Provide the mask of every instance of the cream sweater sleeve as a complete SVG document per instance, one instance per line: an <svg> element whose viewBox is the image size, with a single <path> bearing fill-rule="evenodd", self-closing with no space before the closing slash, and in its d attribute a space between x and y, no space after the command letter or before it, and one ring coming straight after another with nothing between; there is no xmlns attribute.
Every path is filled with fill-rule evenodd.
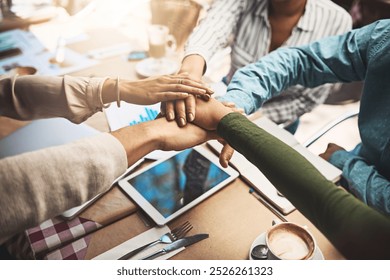
<svg viewBox="0 0 390 280"><path fill-rule="evenodd" d="M38 224L49 218L53 217L68 209L81 204L99 193L108 189L114 180L127 169L127 158L124 148L118 140L109 134L103 133L101 135L77 141L66 145L58 146L2 159L0 163L0 187L1 191L0 200L1 211L0 220L0 244L9 237L25 229Z"/></svg>

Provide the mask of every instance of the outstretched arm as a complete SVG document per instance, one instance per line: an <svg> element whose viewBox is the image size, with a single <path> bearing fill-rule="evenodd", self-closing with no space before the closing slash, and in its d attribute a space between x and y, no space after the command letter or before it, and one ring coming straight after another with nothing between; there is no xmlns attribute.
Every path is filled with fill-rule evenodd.
<svg viewBox="0 0 390 280"><path fill-rule="evenodd" d="M6 158L0 160L0 189L2 194L0 198L0 204L5 215L0 215L0 244L9 237L27 228L34 226L71 208L79 205L109 188L114 180L123 173L126 169L148 153L156 149L167 150L180 150L197 145L216 135L191 124L182 129L174 122L169 122L162 118L121 129L110 134L106 133L65 145L53 147Z"/></svg>
<svg viewBox="0 0 390 280"><path fill-rule="evenodd" d="M375 31L376 25L383 26L388 25L390 21L383 21L365 27L361 29L351 31L343 35L325 38L303 47L283 48L277 50L262 58L257 62L249 65L238 70L233 77L231 82L228 87L226 95L218 100L223 101L234 102L238 108L243 108L247 114L252 113L260 108L264 102L291 86L296 85L301 85L307 87L315 87L325 83L346 82L361 80L365 79L367 66L371 53L375 48L370 48L372 45L379 44L381 39Z"/></svg>
<svg viewBox="0 0 390 280"><path fill-rule="evenodd" d="M4 77L0 78L0 115L6 116L17 119L26 120L41 118L59 117L63 117L75 123L79 123L85 120L97 111L101 111L104 104L117 101L119 89L119 99L129 103L145 105L157 103L163 101L187 98L190 94L199 95L206 95L209 89L201 84L193 80L186 74L179 75L171 75L148 78L143 80L133 81L121 79L117 85L117 79L105 78L90 78L66 76L62 77L44 76L24 76Z"/></svg>
<svg viewBox="0 0 390 280"><path fill-rule="evenodd" d="M219 135L227 141L230 145L258 167L277 189L284 194L299 211L303 214L326 236L345 257L353 259L388 259L390 255L390 220L385 216L365 204L349 193L339 188L329 181L309 162L301 155L289 146L249 121L246 117L236 113L230 113L224 106L213 99L208 102L197 102L198 116L207 114L207 118L198 118L194 121L204 127L210 129L216 128ZM370 244L370 246L361 246L361 244Z"/></svg>

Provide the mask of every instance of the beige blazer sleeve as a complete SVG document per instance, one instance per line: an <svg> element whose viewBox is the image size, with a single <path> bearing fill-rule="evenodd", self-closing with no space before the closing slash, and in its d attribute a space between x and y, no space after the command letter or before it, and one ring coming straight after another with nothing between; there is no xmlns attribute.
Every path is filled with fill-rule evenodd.
<svg viewBox="0 0 390 280"><path fill-rule="evenodd" d="M29 120L41 118L59 117L63 117L75 123L80 123L98 111L102 111L101 91L105 78L89 78L66 76L62 77L50 76L4 76L0 78L0 115L7 116L15 119L24 120Z"/></svg>

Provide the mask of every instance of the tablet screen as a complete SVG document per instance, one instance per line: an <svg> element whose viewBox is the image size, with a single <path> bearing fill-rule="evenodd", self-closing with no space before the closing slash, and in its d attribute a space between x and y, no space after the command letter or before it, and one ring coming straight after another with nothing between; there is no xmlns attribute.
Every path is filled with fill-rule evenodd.
<svg viewBox="0 0 390 280"><path fill-rule="evenodd" d="M128 183L132 185L144 198L160 212L162 216L166 218L206 192L225 180L231 176L193 148L183 151L128 180Z"/></svg>

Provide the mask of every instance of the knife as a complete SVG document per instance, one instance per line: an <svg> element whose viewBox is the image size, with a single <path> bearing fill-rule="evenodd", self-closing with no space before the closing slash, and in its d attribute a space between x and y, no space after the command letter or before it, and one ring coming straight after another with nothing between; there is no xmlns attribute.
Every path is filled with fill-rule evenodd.
<svg viewBox="0 0 390 280"><path fill-rule="evenodd" d="M209 234L199 234L191 236L185 237L174 242L164 248L153 253L141 259L144 260L150 260L178 249L183 247L187 247L191 245L209 237Z"/></svg>

